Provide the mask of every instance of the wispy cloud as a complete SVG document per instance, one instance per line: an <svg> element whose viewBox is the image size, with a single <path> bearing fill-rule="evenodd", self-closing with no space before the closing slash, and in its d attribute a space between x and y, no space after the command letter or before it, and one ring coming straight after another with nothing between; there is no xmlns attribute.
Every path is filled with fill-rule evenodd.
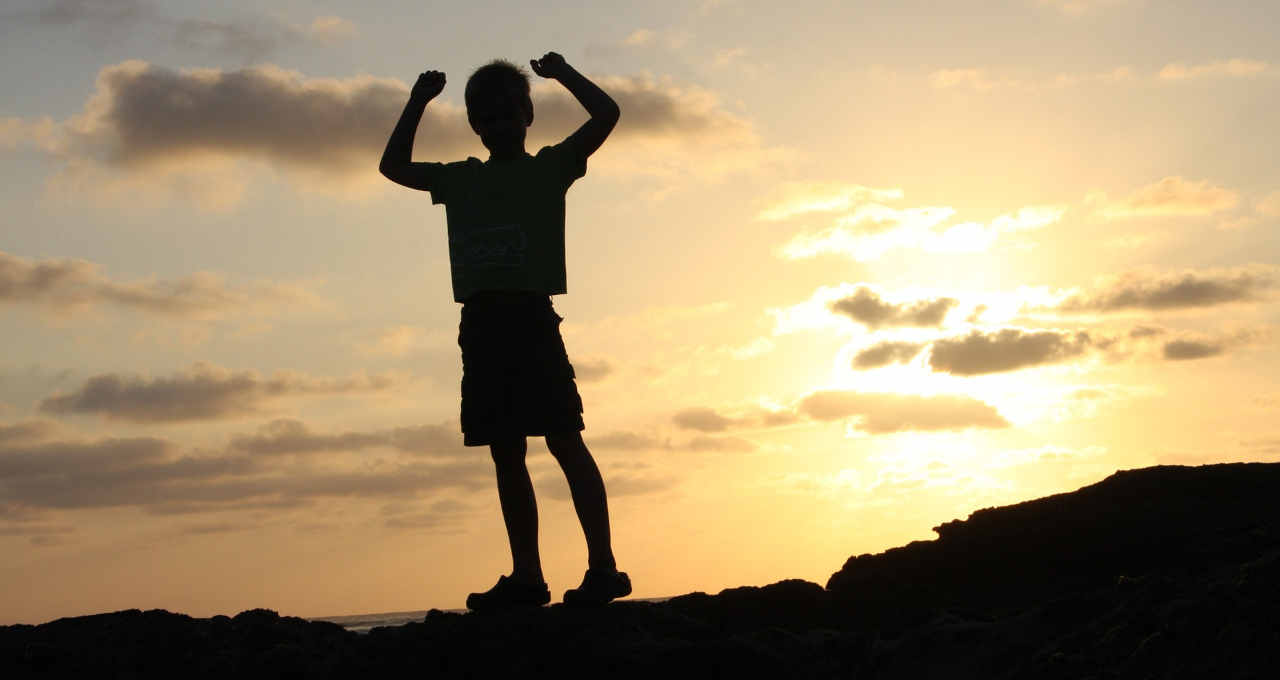
<svg viewBox="0 0 1280 680"><path fill-rule="evenodd" d="M39 305L55 311L75 311L98 305L108 305L163 316L207 320L224 318L238 313L249 314L300 306L313 307L321 304L318 297L303 285L263 282L238 286L228 285L220 275L203 272L172 281L156 280L122 281L110 279L97 264L81 259L62 258L37 260L0 252L0 303L22 303Z"/></svg>
<svg viewBox="0 0 1280 680"><path fill-rule="evenodd" d="M811 197L808 203L782 203L761 214L788 216L810 212L836 210L837 206L853 204L852 210L836 218L834 226L814 232L798 234L780 249L781 256L792 259L807 258L825 254L845 255L861 262L871 261L896 248L915 247L937 252L977 252L989 249L1001 235L1041 228L1059 221L1066 211L1065 207L1053 205L1023 207L1011 214L1000 215L985 223L967 222L943 226L956 212L949 206L897 208L874 202L854 203L868 193Z"/></svg>
<svg viewBox="0 0 1280 680"><path fill-rule="evenodd" d="M896 363L906 363L921 353L927 344L901 341L883 341L861 350L856 353L852 362L854 369L864 370L881 367Z"/></svg>
<svg viewBox="0 0 1280 680"><path fill-rule="evenodd" d="M386 448L415 455L441 457L474 455L474 449L467 449L463 444L461 434L457 427L446 424L414 426L372 431L351 431L329 434L313 432L304 422L294 419L278 419L263 426L255 435L239 435L232 438L229 448L233 451L254 455L308 454L330 452L352 452L372 448Z"/></svg>
<svg viewBox="0 0 1280 680"><path fill-rule="evenodd" d="M38 406L41 412L55 414L98 414L110 419L146 423L176 422L233 418L257 413L271 400L284 397L372 393L386 390L396 385L396 380L387 376L356 376L348 378L319 378L303 374L281 371L268 378L251 371L236 372L205 363L197 363L190 369L166 378L158 378L110 373L92 376L79 389L43 399Z"/></svg>
<svg viewBox="0 0 1280 680"><path fill-rule="evenodd" d="M197 16L180 16L163 11L161 5L141 0L46 0L34 9L15 9L0 14L6 21L37 28L78 28L97 40L118 38L124 32L146 30L149 36L159 30L173 44L185 50L199 50L248 63L259 61L283 48L307 43L328 45L355 35L355 26L349 20L333 15L318 16L309 21L293 22L264 14L250 13L234 19L213 19Z"/></svg>
<svg viewBox="0 0 1280 680"><path fill-rule="evenodd" d="M1203 308L1235 303L1264 301L1280 280L1275 266L1256 264L1236 267L1185 271L1174 273L1130 272L1100 280L1092 289L1068 293L1055 308L1060 311L1071 313L1079 312L1166 311Z"/></svg>
<svg viewBox="0 0 1280 680"><path fill-rule="evenodd" d="M881 189L852 184L829 182L802 182L790 181L782 184L763 209L757 214L757 218L766 221L776 221L816 212L844 212L864 203L902 199L903 193L901 189Z"/></svg>
<svg viewBox="0 0 1280 680"><path fill-rule="evenodd" d="M932 396L828 390L816 392L802 399L797 406L797 411L818 421L828 421L852 419L857 429L870 434L885 434L909 431L929 431L974 428L1004 428L1010 425L994 407L979 400L960 395L936 395Z"/></svg>
<svg viewBox="0 0 1280 680"><path fill-rule="evenodd" d="M1163 67L1158 74L1158 78L1163 81L1180 81L1210 78L1252 78L1275 70L1274 66L1264 61L1249 59L1234 58L1230 59L1189 65L1181 63L1172 63Z"/></svg>
<svg viewBox="0 0 1280 680"><path fill-rule="evenodd" d="M1210 184L1208 180L1193 181L1177 176L1170 176L1138 189L1124 198L1110 199L1105 192L1093 192L1086 197L1086 204L1092 206L1099 216L1110 219L1167 216L1201 216L1232 209L1238 202L1238 193L1232 190Z"/></svg>

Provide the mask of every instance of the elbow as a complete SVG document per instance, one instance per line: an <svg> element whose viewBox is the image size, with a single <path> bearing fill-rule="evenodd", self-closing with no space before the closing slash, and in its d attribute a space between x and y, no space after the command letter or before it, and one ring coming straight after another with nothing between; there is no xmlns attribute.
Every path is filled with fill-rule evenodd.
<svg viewBox="0 0 1280 680"><path fill-rule="evenodd" d="M611 106L601 111L595 117L607 125L609 129L613 129L616 125L620 117L620 108L615 104L610 102Z"/></svg>

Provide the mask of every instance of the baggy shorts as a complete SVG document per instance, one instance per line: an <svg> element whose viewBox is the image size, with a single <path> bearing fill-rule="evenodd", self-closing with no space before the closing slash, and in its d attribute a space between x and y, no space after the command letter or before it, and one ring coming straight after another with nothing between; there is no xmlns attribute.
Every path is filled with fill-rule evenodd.
<svg viewBox="0 0 1280 680"><path fill-rule="evenodd" d="M583 406L559 328L562 318L554 311L549 295L534 293L495 292L479 294L467 300L462 307L458 342L462 353L463 375L461 383L461 425L465 446L481 446L508 439L584 430Z"/></svg>

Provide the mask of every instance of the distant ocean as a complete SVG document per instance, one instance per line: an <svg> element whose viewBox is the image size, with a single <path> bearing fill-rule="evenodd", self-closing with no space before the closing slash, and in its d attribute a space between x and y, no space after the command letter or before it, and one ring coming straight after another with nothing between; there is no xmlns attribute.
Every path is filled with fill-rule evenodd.
<svg viewBox="0 0 1280 680"><path fill-rule="evenodd" d="M416 621L422 621L429 610L390 612L336 616L310 617L309 621L324 621L336 623L353 632L360 633L366 633L374 627L387 626L397 626ZM629 598L621 601L632 602L649 602L653 603L665 601L670 597L659 597L655 598ZM441 611L460 614L467 613L467 609L450 609Z"/></svg>

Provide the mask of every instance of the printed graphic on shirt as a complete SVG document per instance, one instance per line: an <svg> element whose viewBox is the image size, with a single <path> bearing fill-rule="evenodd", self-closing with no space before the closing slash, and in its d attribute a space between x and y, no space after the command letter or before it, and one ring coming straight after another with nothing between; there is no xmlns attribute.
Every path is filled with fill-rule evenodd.
<svg viewBox="0 0 1280 680"><path fill-rule="evenodd" d="M519 268L525 264L528 246L528 238L522 226L518 224L477 227L459 231L451 242L455 266L466 268L488 269L495 268Z"/></svg>

